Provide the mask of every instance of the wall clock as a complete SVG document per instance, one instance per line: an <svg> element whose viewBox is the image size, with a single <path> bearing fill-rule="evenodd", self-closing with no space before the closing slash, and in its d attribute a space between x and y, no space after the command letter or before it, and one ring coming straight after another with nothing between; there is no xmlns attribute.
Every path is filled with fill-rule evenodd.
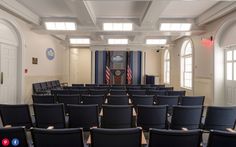
<svg viewBox="0 0 236 147"><path fill-rule="evenodd" d="M46 51L46 55L48 59L49 60L53 60L55 57L55 52L53 48L47 48Z"/></svg>

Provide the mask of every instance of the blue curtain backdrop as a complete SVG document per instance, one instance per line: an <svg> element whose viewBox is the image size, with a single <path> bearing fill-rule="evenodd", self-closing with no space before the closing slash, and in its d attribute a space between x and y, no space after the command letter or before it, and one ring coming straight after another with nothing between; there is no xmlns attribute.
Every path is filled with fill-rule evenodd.
<svg viewBox="0 0 236 147"><path fill-rule="evenodd" d="M95 83L98 84L103 84L105 83L106 59L107 61L106 51L96 51L95 54ZM130 63L132 71L132 84L141 84L141 80L142 62L142 52L140 51L130 51ZM120 62L119 66L121 67L119 68L125 68L127 63L126 64L125 58L126 60L126 51L110 51L111 56L110 58L116 57L117 56L121 56L124 60ZM112 59L110 59L110 67L111 69L114 68L113 65L114 64ZM124 80L126 80L125 78Z"/></svg>

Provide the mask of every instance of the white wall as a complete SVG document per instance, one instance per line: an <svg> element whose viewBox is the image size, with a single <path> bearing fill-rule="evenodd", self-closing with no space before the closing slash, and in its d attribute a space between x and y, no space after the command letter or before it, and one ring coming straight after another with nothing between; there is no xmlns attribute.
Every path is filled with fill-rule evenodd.
<svg viewBox="0 0 236 147"><path fill-rule="evenodd" d="M187 95L202 95L206 96L206 99L205 104L212 104L212 74L213 68L212 64L213 56L213 49L204 47L201 43L201 36L190 36L192 37L187 37L177 40L172 47L171 46L169 50L170 52L170 65L171 71L170 76L170 86L173 86L175 90L182 90L180 83L180 64L181 54L182 44L183 44L185 40L191 40L191 41L193 45L193 90L183 89L187 91ZM163 63L164 58L164 54L162 53L162 65ZM163 80L163 73L162 75L161 74ZM163 65L162 66L162 70L163 69Z"/></svg>
<svg viewBox="0 0 236 147"><path fill-rule="evenodd" d="M145 61L146 73L144 74L151 75L160 76L161 72L161 52L158 52L154 49L147 49L145 50L146 56L146 63Z"/></svg>
<svg viewBox="0 0 236 147"><path fill-rule="evenodd" d="M91 83L92 79L91 78L92 67L91 69L92 64L91 59L91 50L88 48L71 48L70 51L70 82L71 84L82 83L87 83L87 84Z"/></svg>
<svg viewBox="0 0 236 147"><path fill-rule="evenodd" d="M234 45L236 44L236 23L231 23L231 25L224 28L226 28L223 33L219 30L225 22L230 21L236 17L236 11L215 21L206 25L205 30L206 28L206 33L200 35L183 38L176 41L173 47L170 48L171 62L171 85L175 87L175 89L181 89L180 84L180 57L179 57L181 49L182 44L185 39L191 39L193 43L194 50L193 61L193 88L190 92L188 89L187 94L190 95L202 95L206 96L205 104L208 105L214 104L217 105L225 105L224 92L224 57L222 48L223 46ZM204 38L210 38L212 35L215 45L211 46L212 47L207 47L203 45L201 40ZM163 64L163 53L162 51L161 60L161 64ZM161 78L163 79L163 74L161 74ZM164 65L161 65L162 70Z"/></svg>
<svg viewBox="0 0 236 147"><path fill-rule="evenodd" d="M21 94L19 102L24 103L32 103L31 97L32 91L32 83L36 82L40 82L48 80L53 80L57 79L61 80L64 74L63 71L63 62L64 48L58 40L48 35L43 35L35 33L31 30L32 26L19 19L12 15L0 9L0 18L9 22L18 30L20 37L20 56L22 64L19 64L20 69L19 73L22 74L22 90L19 85L18 89L22 92ZM52 48L56 51L56 56L54 60L50 61L46 59L46 48ZM32 57L38 57L38 65L32 65ZM24 73L25 69L28 69L28 73Z"/></svg>

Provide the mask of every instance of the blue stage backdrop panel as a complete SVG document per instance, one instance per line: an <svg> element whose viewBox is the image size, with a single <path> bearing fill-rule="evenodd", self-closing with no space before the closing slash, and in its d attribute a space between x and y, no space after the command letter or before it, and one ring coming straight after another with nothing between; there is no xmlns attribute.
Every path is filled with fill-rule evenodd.
<svg viewBox="0 0 236 147"><path fill-rule="evenodd" d="M141 84L141 80L142 64L142 52L140 51L130 51L130 62L132 73L132 84ZM104 84L105 82L105 70L107 57L106 55L106 51L96 51L95 54L95 83L98 84ZM125 51L110 51L110 69L117 68L125 69L127 64L125 59L126 59L127 52ZM112 58L119 56L123 58L124 60L121 61L120 64L115 64L119 66L117 67L116 68L113 64ZM122 80L125 85L126 77L126 73L125 73Z"/></svg>
<svg viewBox="0 0 236 147"><path fill-rule="evenodd" d="M140 51L132 51L131 54L131 66L133 79L132 83L133 82L132 84L141 84L141 76L142 68L141 70L142 66L142 52Z"/></svg>
<svg viewBox="0 0 236 147"><path fill-rule="evenodd" d="M105 76L104 78L105 73L106 59L106 51L96 51L95 54L95 83L98 84L103 84L105 80Z"/></svg>

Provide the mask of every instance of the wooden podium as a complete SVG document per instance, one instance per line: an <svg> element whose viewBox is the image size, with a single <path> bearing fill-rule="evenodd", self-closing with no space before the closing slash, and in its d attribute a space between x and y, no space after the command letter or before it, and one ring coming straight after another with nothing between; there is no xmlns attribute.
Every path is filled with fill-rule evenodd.
<svg viewBox="0 0 236 147"><path fill-rule="evenodd" d="M124 72L125 74L125 69L111 69L112 76L113 76L112 80L112 84L119 85L125 84L125 77L126 79Z"/></svg>

